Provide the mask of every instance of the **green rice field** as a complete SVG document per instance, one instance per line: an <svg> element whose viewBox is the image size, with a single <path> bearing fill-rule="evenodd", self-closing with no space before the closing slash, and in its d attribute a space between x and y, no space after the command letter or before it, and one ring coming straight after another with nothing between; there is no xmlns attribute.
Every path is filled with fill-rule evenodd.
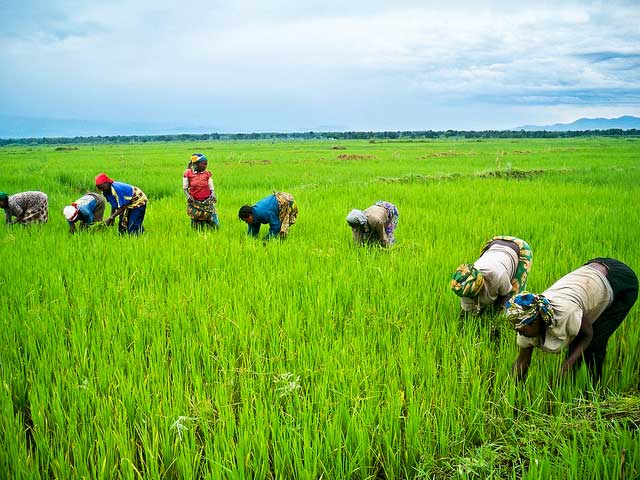
<svg viewBox="0 0 640 480"><path fill-rule="evenodd" d="M640 138L598 138L473 140L455 139L402 142L361 141L144 143L123 145L9 146L0 148L0 191L42 190L49 195L50 219L47 225L0 228L0 478L175 479L194 478L265 479L403 479L407 478L628 479L640 477L640 308L637 304L610 341L603 381L593 386L584 369L572 380L557 376L564 356L535 352L527 383L517 385L509 372L517 353L515 334L500 314L459 321L459 299L449 289L450 276L460 263L475 261L484 242L499 233L523 238L532 246L534 258L527 289L538 293L591 258L611 255L640 273ZM142 189L149 197L143 237L119 237L116 227L71 234L61 209L94 187L94 176L101 172ZM237 218L239 206L259 200L276 190L293 193L301 212L286 241L265 241L246 237L246 225ZM220 231L200 232L191 229L180 179L193 152L206 154L218 197ZM390 249L354 247L345 217L352 208L365 209L380 199L393 202L400 212L396 246Z"/></svg>

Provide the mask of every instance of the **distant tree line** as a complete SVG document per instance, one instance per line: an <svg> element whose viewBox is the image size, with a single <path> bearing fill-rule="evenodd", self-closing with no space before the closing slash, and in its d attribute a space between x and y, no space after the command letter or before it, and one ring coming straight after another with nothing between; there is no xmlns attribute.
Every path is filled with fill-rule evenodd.
<svg viewBox="0 0 640 480"><path fill-rule="evenodd" d="M456 130L438 131L401 131L365 132L359 131L337 132L315 132L311 131L300 133L218 133L196 134L150 135L106 136L47 137L35 138L0 139L0 146L17 145L105 144L122 143L168 142L191 141L273 141L302 140L352 140L350 139L377 141L409 141L428 139L458 138L462 139L525 138L564 138L601 136L608 137L631 137L640 136L640 129L608 129L606 130L559 131L505 131L497 130L475 131L460 131Z"/></svg>

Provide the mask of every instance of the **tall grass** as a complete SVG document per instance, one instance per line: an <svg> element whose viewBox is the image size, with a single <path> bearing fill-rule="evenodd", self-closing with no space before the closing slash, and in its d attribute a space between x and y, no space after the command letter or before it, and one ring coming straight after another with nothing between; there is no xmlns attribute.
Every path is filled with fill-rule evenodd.
<svg viewBox="0 0 640 480"><path fill-rule="evenodd" d="M449 275L461 261L474 261L483 242L495 234L514 234L529 241L535 254L528 288L537 292L594 256L614 256L640 271L637 243L640 191L637 142L597 139L384 143L340 142L347 150L332 150L332 142L167 144L84 146L70 152L47 147L8 147L0 150L1 190L16 191L38 189L50 194L50 223L44 226L3 229L0 233L0 319L0 408L2 412L0 470L12 478L190 478L620 478L640 475L638 425L640 421L638 311L636 306L610 341L603 384L594 387L583 370L574 382L556 381L562 358L536 352L527 384L516 385L508 372L517 353L514 335L499 316L459 324L457 299L448 289ZM93 185L93 176L101 171L142 188L149 196L145 236L122 239L112 230L70 236L60 210ZM221 231L202 233L190 229L179 179L193 150L207 154L219 200ZM293 193L301 213L287 241L266 243L245 237L246 225L237 219L238 206L258 200L276 189ZM350 208L365 208L381 198L396 203L401 215L394 249L354 248L345 217ZM510 177L517 170L541 172ZM479 176L499 170L503 176Z"/></svg>

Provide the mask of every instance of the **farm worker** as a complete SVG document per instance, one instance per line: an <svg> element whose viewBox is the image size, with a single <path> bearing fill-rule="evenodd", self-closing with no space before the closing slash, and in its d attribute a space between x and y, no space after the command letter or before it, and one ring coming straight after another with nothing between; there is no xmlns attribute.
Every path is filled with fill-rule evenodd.
<svg viewBox="0 0 640 480"><path fill-rule="evenodd" d="M495 236L484 245L480 253L480 258L472 264L461 264L453 274L450 286L454 293L460 297L461 311L461 317L473 311L478 315L489 305L504 306L507 299L516 294L524 291L532 262L532 250L525 240L510 236Z"/></svg>
<svg viewBox="0 0 640 480"><path fill-rule="evenodd" d="M102 195L92 192L88 192L70 205L64 207L63 213L69 224L71 234L75 233L77 224L80 228L84 228L96 222L101 222L104 214L105 206L105 199Z"/></svg>
<svg viewBox="0 0 640 480"><path fill-rule="evenodd" d="M248 224L248 230L247 234L254 237L258 236L262 224L269 224L269 232L264 239L270 239L278 237L284 239L288 234L290 226L296 223L298 213L298 209L294 198L291 194L284 192L274 192L274 194L268 196L258 202L253 206L247 205L243 205L240 209L238 214L240 219Z"/></svg>
<svg viewBox="0 0 640 480"><path fill-rule="evenodd" d="M351 210L346 218L347 223L351 226L354 241L356 245L371 244L379 244L383 247L389 247L395 243L395 239L394 232L397 227L399 216L399 212L394 204L384 201L379 201L374 204L363 211L356 209Z"/></svg>
<svg viewBox="0 0 640 480"><path fill-rule="evenodd" d="M120 216L118 228L120 234L128 233L138 235L144 232L143 222L146 210L147 198L140 188L125 183L117 182L108 177L105 173L101 173L95 178L96 187L101 191L112 208L112 212L109 218L105 219L105 225L111 225L116 217Z"/></svg>
<svg viewBox="0 0 640 480"><path fill-rule="evenodd" d="M187 213L191 218L192 227L197 228L207 227L216 229L220 227L216 209L217 199L215 195L211 172L207 170L208 161L205 155L197 153L191 156L189 167L183 174L183 190L187 198Z"/></svg>
<svg viewBox="0 0 640 480"><path fill-rule="evenodd" d="M23 225L34 223L46 223L48 220L48 198L46 194L39 191L28 191L9 195L4 192L0 192L0 208L5 210L7 224L14 224L19 223Z"/></svg>
<svg viewBox="0 0 640 480"><path fill-rule="evenodd" d="M627 315L638 296L638 281L635 273L626 264L611 258L594 258L578 269L565 275L541 294L523 292L516 295L507 303L506 313L518 335L519 354L513 367L513 373L520 379L526 378L534 347L539 348L546 352L559 353L563 348L568 347L568 353L561 369L561 374L578 367L584 359L595 382L601 378L608 340Z"/></svg>

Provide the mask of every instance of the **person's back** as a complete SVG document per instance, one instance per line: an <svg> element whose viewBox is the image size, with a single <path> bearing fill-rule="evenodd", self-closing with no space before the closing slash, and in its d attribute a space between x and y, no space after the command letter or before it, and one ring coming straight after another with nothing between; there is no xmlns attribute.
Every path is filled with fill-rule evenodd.
<svg viewBox="0 0 640 480"><path fill-rule="evenodd" d="M535 345L548 352L557 353L568 345L577 335L584 319L590 324L596 322L602 313L613 301L613 292L606 278L598 270L586 265L569 273L561 278L542 293L549 302L554 311L554 324L547 328L544 341L529 341L519 338L519 346Z"/></svg>
<svg viewBox="0 0 640 480"><path fill-rule="evenodd" d="M513 248L498 244L489 247L473 265L483 275L484 279L483 286L476 299L461 297L461 308L466 311L472 311L478 301L481 308L493 304L498 298L507 296L512 289L511 280L515 273L518 261L518 258Z"/></svg>
<svg viewBox="0 0 640 480"><path fill-rule="evenodd" d="M7 216L7 223L15 223L10 219L15 215L17 223L25 224L32 223L46 223L48 220L48 197L45 193L38 191L27 191L8 196L5 209Z"/></svg>

